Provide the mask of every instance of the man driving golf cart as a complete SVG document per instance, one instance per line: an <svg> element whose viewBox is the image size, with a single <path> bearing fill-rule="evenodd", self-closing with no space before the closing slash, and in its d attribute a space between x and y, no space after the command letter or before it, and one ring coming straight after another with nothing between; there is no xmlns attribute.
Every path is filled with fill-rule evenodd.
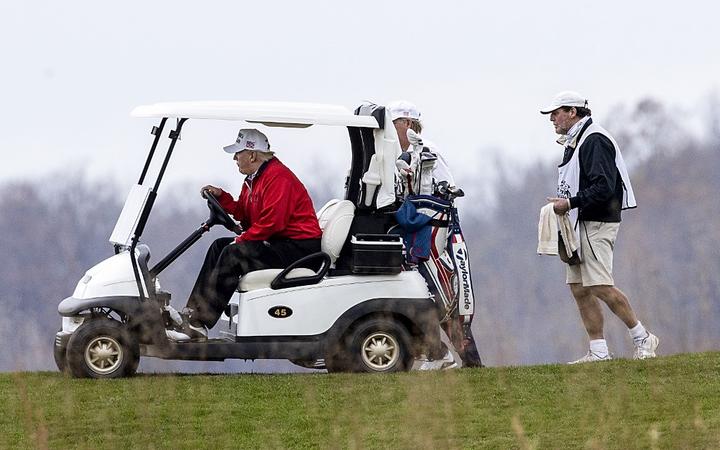
<svg viewBox="0 0 720 450"><path fill-rule="evenodd" d="M114 253L87 270L71 294L57 305L62 321L53 346L57 367L78 377L113 378L134 375L141 356L171 360L220 361L228 359L287 359L303 367L327 368L331 373L344 371L382 373L409 370L418 354L426 354L437 360L443 356L438 327L447 308L437 304L418 268L404 263L402 237L387 232L397 224L396 161L401 152L396 131L384 107L364 104L353 112L341 106L321 104L241 101L237 102L181 102L144 105L134 109L133 116L158 119L159 123L151 129L150 149L137 182L131 188L110 239ZM154 261L143 235L162 181L185 123L199 124L207 120L226 120L299 130L315 125L346 128L351 158L343 196L329 201L315 214L303 185L275 158L244 170L244 163L259 163L271 147L262 145L264 136L257 136L251 146L243 144L231 150L242 172L249 176L238 202L209 186L204 192L210 216L166 255ZM271 232L256 234L256 241L280 254L271 267L283 266L300 255L283 252L278 241L313 241L321 235L319 252L302 247L298 252L315 252L284 267L244 272L243 263L229 264L233 277L221 272L220 258L232 256L265 218L263 204L275 196L263 196L274 189L272 171L282 171L294 188L285 198L289 209L304 202L302 219L288 212ZM238 238L228 238L210 247L206 267L198 278L217 293L232 291L230 302L220 295L209 301L202 286L194 290L200 294L187 304L193 310L184 319L170 305L172 292L161 287L159 276L214 226L220 225L237 234L237 225L228 212L238 218L246 231ZM204 327L215 324L218 337L204 338ZM190 319L199 330L190 330ZM309 225L293 228L293 222ZM162 140L165 150L157 151Z"/></svg>
<svg viewBox="0 0 720 450"><path fill-rule="evenodd" d="M201 195L211 194L216 197L221 207L240 222L239 236L219 238L211 245L182 315L182 323L167 332L168 337L177 341L207 338L207 330L216 324L238 286L240 277L249 272L266 269L283 268L304 257L320 251L321 233L311 198L303 184L273 153L266 135L255 129L241 129L235 143L224 147L225 152L232 154L240 173L246 176L239 199L235 201L230 194L210 184L202 188Z"/></svg>

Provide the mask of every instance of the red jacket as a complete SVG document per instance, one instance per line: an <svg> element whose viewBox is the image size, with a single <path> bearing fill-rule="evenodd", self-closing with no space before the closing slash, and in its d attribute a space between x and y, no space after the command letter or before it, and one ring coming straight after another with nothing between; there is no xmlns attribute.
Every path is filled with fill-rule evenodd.
<svg viewBox="0 0 720 450"><path fill-rule="evenodd" d="M322 235L311 199L306 189L293 172L275 157L260 167L259 171L252 181L246 178L239 198L236 202L229 193L223 191L218 200L223 209L240 222L245 231L236 238L236 242L249 241L263 241L275 239L319 239Z"/></svg>

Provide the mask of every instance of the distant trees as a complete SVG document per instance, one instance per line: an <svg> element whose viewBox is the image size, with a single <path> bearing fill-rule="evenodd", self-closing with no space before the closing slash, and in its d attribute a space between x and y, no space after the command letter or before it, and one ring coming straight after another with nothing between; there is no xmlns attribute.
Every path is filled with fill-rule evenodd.
<svg viewBox="0 0 720 450"><path fill-rule="evenodd" d="M53 332L58 328L57 304L63 297L71 295L75 285L86 269L106 256L110 247L101 248L103 241L107 242L108 232L121 205L115 194L99 185L74 177L49 180L7 184L0 187L0 254L3 260L0 269L0 298L3 308L0 320L0 370L11 370L24 367L48 367Z"/></svg>
<svg viewBox="0 0 720 450"><path fill-rule="evenodd" d="M625 212L615 262L616 280L629 296L641 319L662 339L661 354L717 349L720 341L720 147L720 110L716 96L698 133L698 124L687 124L668 113L663 104L648 99L628 109L621 108L604 125L615 134L632 166L631 173L639 204L637 210ZM108 240L126 193L87 179L81 174L64 175L38 181L0 184L0 299L3 309L0 319L0 370L54 368L51 355L53 336L60 323L56 308L59 301L70 295L83 272L112 253ZM585 351L586 340L573 299L564 283L564 268L557 258L535 255L538 215L547 195L553 193L556 170L553 164L539 164L529 169L520 183L498 182L495 193L502 203L481 209L471 186L462 202L462 226L472 254L473 279L477 298L475 332L483 359L491 365L564 361ZM203 200L180 196L196 190L163 188L143 238L152 245L153 261L158 261L208 216ZM214 230L161 275L161 283L173 292L173 304L183 306L210 241L224 231ZM317 179L304 179L318 208L330 198L342 195L341 186L323 180L321 173ZM618 355L630 355L630 342L623 325L611 318L607 322L607 338ZM162 367L168 363L154 362L150 367ZM500 167L497 180L506 179Z"/></svg>

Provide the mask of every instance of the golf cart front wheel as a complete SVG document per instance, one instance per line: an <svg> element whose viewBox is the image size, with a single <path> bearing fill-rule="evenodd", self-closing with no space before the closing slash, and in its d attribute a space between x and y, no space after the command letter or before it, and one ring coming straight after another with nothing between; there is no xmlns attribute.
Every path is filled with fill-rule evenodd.
<svg viewBox="0 0 720 450"><path fill-rule="evenodd" d="M67 366L66 351L66 347L61 347L57 345L54 345L54 349L53 353L55 362L58 369L61 373L66 373L68 368Z"/></svg>
<svg viewBox="0 0 720 450"><path fill-rule="evenodd" d="M361 324L353 331L348 350L352 370L356 372L387 373L408 370L411 366L413 358L410 349L410 336L403 325L390 319L372 319Z"/></svg>
<svg viewBox="0 0 720 450"><path fill-rule="evenodd" d="M85 378L116 378L133 375L137 369L139 358L139 347L137 343L120 322L106 319L92 320L78 328L70 339L68 345L66 358L68 367L73 376Z"/></svg>

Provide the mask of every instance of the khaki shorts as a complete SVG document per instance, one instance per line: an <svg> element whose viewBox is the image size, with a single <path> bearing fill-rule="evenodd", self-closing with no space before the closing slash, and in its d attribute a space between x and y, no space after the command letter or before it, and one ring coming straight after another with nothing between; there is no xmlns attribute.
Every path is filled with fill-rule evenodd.
<svg viewBox="0 0 720 450"><path fill-rule="evenodd" d="M614 280L612 275L613 259L613 251L620 223L612 223L587 221L579 222L582 262L577 265L568 265L566 272L566 284L581 283L584 287L602 285L614 286Z"/></svg>

